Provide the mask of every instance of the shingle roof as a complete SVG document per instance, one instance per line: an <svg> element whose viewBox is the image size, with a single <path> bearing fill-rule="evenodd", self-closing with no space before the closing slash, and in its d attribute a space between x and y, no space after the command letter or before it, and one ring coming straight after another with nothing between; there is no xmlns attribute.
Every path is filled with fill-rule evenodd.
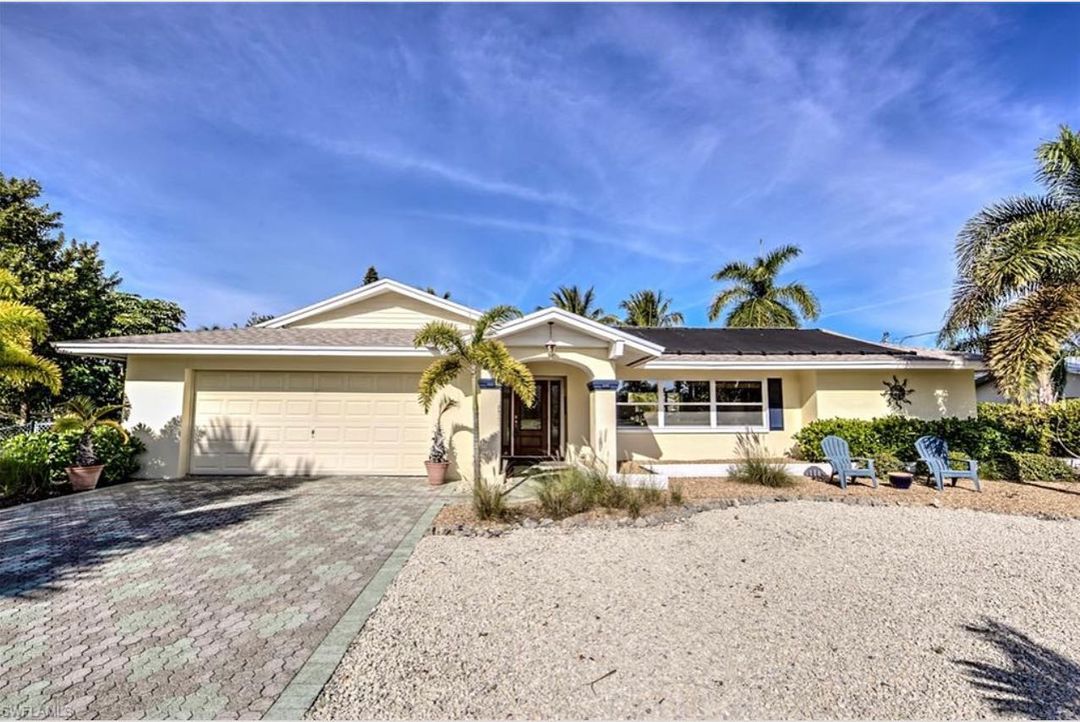
<svg viewBox="0 0 1080 722"><path fill-rule="evenodd" d="M326 328L253 328L244 328L195 331L158 334L110 337L77 342L83 344L107 346L121 346L131 344L168 345L255 346L396 347L412 347L416 329L348 329Z"/></svg>
<svg viewBox="0 0 1080 722"><path fill-rule="evenodd" d="M623 330L665 347L664 356L699 355L703 356L780 355L790 356L849 355L905 356L916 355L916 351L869 342L816 329L756 329L734 328L656 328L624 327Z"/></svg>

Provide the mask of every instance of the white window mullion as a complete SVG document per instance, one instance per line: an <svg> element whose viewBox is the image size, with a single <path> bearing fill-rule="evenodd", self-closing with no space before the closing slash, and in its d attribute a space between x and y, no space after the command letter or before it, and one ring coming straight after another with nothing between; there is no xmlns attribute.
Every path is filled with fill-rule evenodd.
<svg viewBox="0 0 1080 722"><path fill-rule="evenodd" d="M665 401L664 390L662 387L662 382L658 380L654 381L657 391L658 413L657 420L658 428L666 428L665 415Z"/></svg>
<svg viewBox="0 0 1080 722"><path fill-rule="evenodd" d="M716 381L711 379L709 383L710 389L710 400L709 407L710 427L715 429L717 426L717 408L716 385Z"/></svg>

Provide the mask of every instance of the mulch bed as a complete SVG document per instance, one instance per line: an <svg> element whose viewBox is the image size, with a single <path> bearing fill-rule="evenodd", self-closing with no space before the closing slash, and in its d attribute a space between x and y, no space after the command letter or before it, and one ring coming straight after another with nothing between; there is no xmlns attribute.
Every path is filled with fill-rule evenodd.
<svg viewBox="0 0 1080 722"><path fill-rule="evenodd" d="M982 493L975 491L969 480L962 480L957 487L947 485L943 493L917 479L909 489L896 489L883 480L876 489L864 482L850 483L846 491L841 491L837 484L801 477L791 486L777 488L737 482L724 478L678 478L669 482L681 490L685 506L715 501L811 500L964 509L1056 519L1071 518L1080 519L1080 482L1050 482L1028 483L982 480ZM447 506L440 511L433 524L436 531L467 527L478 531L506 529L528 519L538 520L544 516L538 504L531 502L512 505L508 519L501 521L478 521L467 502ZM625 518L627 513L616 510L598 509L573 517L576 526ZM662 511L661 507L642 510L644 516Z"/></svg>

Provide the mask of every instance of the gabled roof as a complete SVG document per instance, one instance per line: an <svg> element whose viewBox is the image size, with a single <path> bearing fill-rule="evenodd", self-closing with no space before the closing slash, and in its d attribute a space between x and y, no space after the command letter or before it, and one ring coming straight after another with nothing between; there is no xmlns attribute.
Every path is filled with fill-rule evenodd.
<svg viewBox="0 0 1080 722"><path fill-rule="evenodd" d="M520 318L502 325L493 336L502 339L525 330L543 326L550 322L558 323L611 343L621 343L625 346L651 356L658 356L664 352L664 346L621 328L613 327L555 307L550 307L535 311Z"/></svg>
<svg viewBox="0 0 1080 722"><path fill-rule="evenodd" d="M313 316L323 313L360 301L389 293L395 293L475 321L482 313L477 310L391 279L382 279L373 283L364 285L346 292L274 318L260 324L259 328L279 328Z"/></svg>
<svg viewBox="0 0 1080 722"><path fill-rule="evenodd" d="M624 331L664 347L664 355L745 355L868 355L909 356L917 353L913 350L873 343L819 329L745 328L695 328L673 327L660 328L622 327Z"/></svg>

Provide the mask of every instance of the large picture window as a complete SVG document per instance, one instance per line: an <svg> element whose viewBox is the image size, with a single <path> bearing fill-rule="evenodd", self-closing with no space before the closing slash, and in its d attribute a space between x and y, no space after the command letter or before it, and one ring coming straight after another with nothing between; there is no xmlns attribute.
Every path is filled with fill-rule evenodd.
<svg viewBox="0 0 1080 722"><path fill-rule="evenodd" d="M766 428L766 399L762 381L647 380L643 381L621 381L616 393L617 424L623 428L698 429L738 430Z"/></svg>

